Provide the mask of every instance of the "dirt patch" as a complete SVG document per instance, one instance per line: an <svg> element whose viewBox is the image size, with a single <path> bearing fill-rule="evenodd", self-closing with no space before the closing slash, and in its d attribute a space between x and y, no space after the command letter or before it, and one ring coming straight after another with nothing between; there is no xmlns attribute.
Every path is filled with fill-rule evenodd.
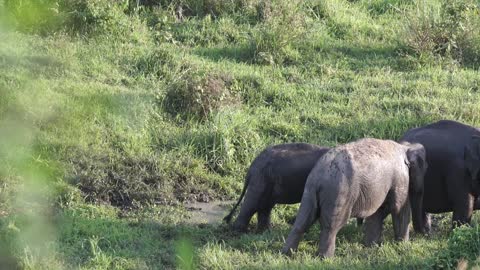
<svg viewBox="0 0 480 270"><path fill-rule="evenodd" d="M221 223L224 217L228 214L231 209L232 205L235 201L212 201L210 202L195 202L186 204L185 207L190 211L192 215L188 221L189 223L198 224L205 224L203 223L212 224L217 224Z"/></svg>

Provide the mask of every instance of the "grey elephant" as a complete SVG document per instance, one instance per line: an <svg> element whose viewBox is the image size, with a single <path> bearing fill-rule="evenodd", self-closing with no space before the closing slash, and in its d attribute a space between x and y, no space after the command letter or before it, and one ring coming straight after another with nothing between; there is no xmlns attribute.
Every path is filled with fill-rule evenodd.
<svg viewBox="0 0 480 270"><path fill-rule="evenodd" d="M431 229L430 219L427 213L453 212L452 220L454 225L467 223L471 221L473 210L479 208L477 198L480 193L480 138L480 129L451 120L442 120L434 123L407 131L399 142L421 143L426 150L429 167L425 175L424 192L424 198L417 197L417 203L424 205L412 213L414 229L419 232L426 233Z"/></svg>
<svg viewBox="0 0 480 270"><path fill-rule="evenodd" d="M262 151L254 160L248 170L241 196L231 211L224 219L228 223L230 222L235 210L245 196L239 215L233 225L235 231L245 232L252 217L256 213L258 213L257 221L258 219L257 230L262 231L270 227L270 217L272 209L275 204L291 204L300 202L307 177L313 167L319 158L331 148L311 144L301 143L290 143L271 146Z"/></svg>
<svg viewBox="0 0 480 270"><path fill-rule="evenodd" d="M421 196L423 185L423 179L427 166L424 147L419 144L400 144L393 141L367 138L333 148L321 157L312 170L307 179L297 218L282 250L287 255L297 248L301 238L306 231L318 217L321 225L320 239L318 253L321 257L330 257L334 255L336 234L346 223L350 217L367 218L364 225L365 235L365 244L369 246L380 241L384 218L391 212L395 236L396 240L408 240L409 235L410 209L409 197Z"/></svg>

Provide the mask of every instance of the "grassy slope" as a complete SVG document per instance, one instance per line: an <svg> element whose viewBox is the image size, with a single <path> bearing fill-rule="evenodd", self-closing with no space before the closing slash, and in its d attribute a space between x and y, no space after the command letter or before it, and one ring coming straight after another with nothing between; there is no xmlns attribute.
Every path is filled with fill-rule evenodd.
<svg viewBox="0 0 480 270"><path fill-rule="evenodd" d="M0 129L5 136L0 152L7 161L1 167L0 234L7 247L0 250L4 264L14 257L24 268L141 269L174 268L178 262L177 253L188 259L193 248L195 266L207 269L260 268L274 269L317 268L422 268L432 264L438 254L447 244L448 219L443 219L436 233L429 237L413 235L410 243L396 244L392 241L391 223L386 226L386 242L382 247L365 248L360 245L362 234L352 223L339 233L336 259L322 261L313 257L318 236L318 226L311 229L292 260L278 253L290 227L286 221L295 212L295 207L278 207L274 213L274 230L263 234L232 235L225 227L207 225L195 226L184 223L189 214L180 206L182 201L234 198L241 187L244 173L250 161L266 145L282 142L303 141L331 146L366 136L396 139L407 129L440 119L454 119L478 126L478 83L480 78L476 70L451 63L447 60L421 60L407 53L401 41L402 15L392 10L385 12L382 1L358 1L354 3L327 0L321 17L308 17L305 37L292 41L286 65L263 65L254 60L250 39L261 31L261 25L242 22L238 14L214 20L210 17L192 18L155 33L135 19L131 23L135 33L122 38L110 35L82 38L59 34L44 37L17 33L5 28L0 33ZM213 113L206 121L174 119L161 105L168 90L179 85L194 72L202 74L227 73L233 78L235 92L242 102ZM108 203L137 208L132 212L110 207ZM159 42L170 34L175 43ZM54 205L53 212L40 198L49 197L48 206ZM39 189L47 181L53 190ZM161 203L155 207L145 203ZM40 227L45 233L35 233Z"/></svg>

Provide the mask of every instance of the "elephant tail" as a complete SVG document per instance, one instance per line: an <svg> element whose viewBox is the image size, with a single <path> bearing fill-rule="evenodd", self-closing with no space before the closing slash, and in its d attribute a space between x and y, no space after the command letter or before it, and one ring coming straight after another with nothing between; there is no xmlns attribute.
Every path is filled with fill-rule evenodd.
<svg viewBox="0 0 480 270"><path fill-rule="evenodd" d="M251 175L250 171L249 171L246 178L242 192L237 202L228 215L224 217L223 221L224 221L228 224L230 223L234 213L236 209L242 200L245 194L250 181Z"/></svg>

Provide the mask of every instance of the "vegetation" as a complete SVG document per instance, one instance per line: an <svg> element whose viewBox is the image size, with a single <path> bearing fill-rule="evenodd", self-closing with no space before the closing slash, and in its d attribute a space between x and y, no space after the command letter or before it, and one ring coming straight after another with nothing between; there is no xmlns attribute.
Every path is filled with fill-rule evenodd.
<svg viewBox="0 0 480 270"><path fill-rule="evenodd" d="M450 234L449 214L436 216L434 231L429 237L412 233L409 243L394 243L390 220L386 226L385 244L368 249L361 245L362 231L351 223L339 232L336 258L322 261L314 256L319 228L313 227L292 259L282 256L279 251L291 226L288 222L299 206L280 206L273 211L273 230L260 234L232 234L225 225L193 223L184 205L189 202L236 199L243 184L243 178L251 161L267 145L285 142L301 141L331 146L364 137L398 139L407 129L442 119L452 119L479 126L480 18L478 1L340 0L277 1L269 0L0 0L0 205L0 268L41 269L222 269L399 268L410 269L467 267L479 264L478 227L461 228Z"/></svg>

